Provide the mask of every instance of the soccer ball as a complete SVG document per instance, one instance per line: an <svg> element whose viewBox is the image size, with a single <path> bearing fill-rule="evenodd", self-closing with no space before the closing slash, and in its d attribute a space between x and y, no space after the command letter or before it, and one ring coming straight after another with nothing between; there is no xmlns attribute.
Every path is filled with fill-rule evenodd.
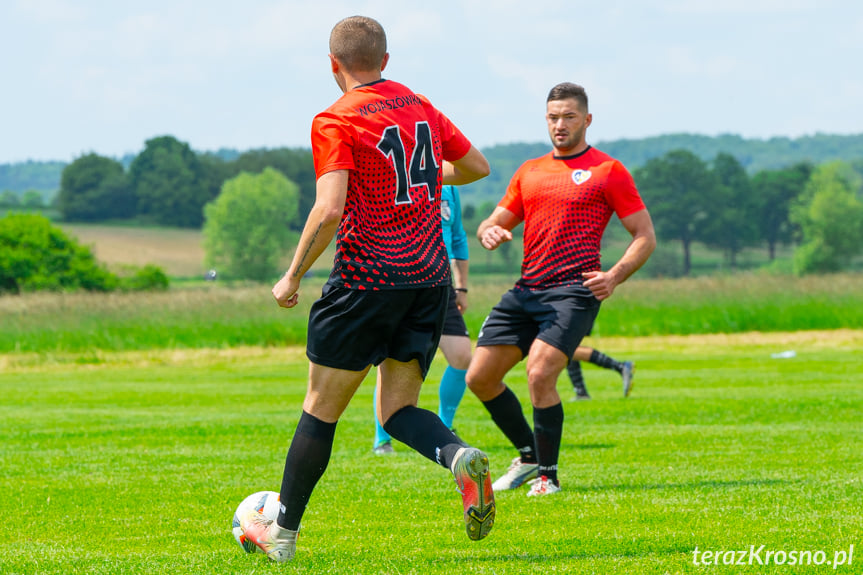
<svg viewBox="0 0 863 575"><path fill-rule="evenodd" d="M242 549L248 553L261 552L260 548L251 541L247 539L240 523L241 518L249 509L254 509L261 513L268 519L275 521L278 515L280 505L279 500L279 494L273 491L261 491L248 496L240 504L237 508L233 516L232 525L232 531L235 539Z"/></svg>

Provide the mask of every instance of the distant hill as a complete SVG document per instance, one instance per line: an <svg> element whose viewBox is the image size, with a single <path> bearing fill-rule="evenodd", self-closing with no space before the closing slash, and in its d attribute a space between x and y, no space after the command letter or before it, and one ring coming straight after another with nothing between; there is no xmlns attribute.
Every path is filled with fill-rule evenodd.
<svg viewBox="0 0 863 575"><path fill-rule="evenodd" d="M735 135L708 136L680 133L637 139L625 139L592 143L598 148L621 160L631 169L637 168L650 159L676 149L688 149L706 161L712 161L720 151L734 155L751 174L765 169L780 169L801 161L809 161L816 164L837 160L852 162L863 162L863 135L840 135L818 134L794 139L783 137L764 139L748 139ZM510 178L520 164L527 159L547 153L551 149L548 142L516 143L487 147L482 150L492 164L492 174L487 178L463 188L464 201L477 205L486 201L497 201L503 193ZM62 171L66 164L58 161L29 161L15 164L0 164L0 191L11 190L20 193L29 189L39 190L48 198L59 188ZM234 149L221 149L205 154L230 161L237 158L242 152ZM119 159L127 167L134 156L128 155Z"/></svg>
<svg viewBox="0 0 863 575"><path fill-rule="evenodd" d="M831 135L819 134L792 139L784 137L778 137L765 140L744 138L734 135L723 135L712 137L689 134L672 134L636 140L619 140L596 145L631 166L640 166L650 159L676 149L688 149L706 161L712 161L720 151L734 155L751 174L766 169L781 169L801 161L808 161L816 165L835 160L855 161L863 159L863 135Z"/></svg>
<svg viewBox="0 0 863 575"><path fill-rule="evenodd" d="M687 149L709 163L721 152L729 153L738 159L750 174L767 169L781 169L802 161L808 161L816 165L831 161L840 160L855 162L863 161L863 135L833 135L819 134L794 139L779 137L764 140L743 138L736 135L707 136L681 133L638 139L626 139L603 142L591 142L594 146L620 160L631 169L637 168L651 159L676 149ZM502 196L512 175L523 161L548 153L551 149L550 142L536 143L518 143L489 147L482 150L492 166L492 174L487 178L463 188L462 193L465 202L477 205L487 201L496 201Z"/></svg>
<svg viewBox="0 0 863 575"><path fill-rule="evenodd" d="M66 163L58 161L48 161L44 162L28 161L14 164L0 164L0 191L9 190L20 193L32 189L41 192L46 199L53 195L59 188L61 175Z"/></svg>

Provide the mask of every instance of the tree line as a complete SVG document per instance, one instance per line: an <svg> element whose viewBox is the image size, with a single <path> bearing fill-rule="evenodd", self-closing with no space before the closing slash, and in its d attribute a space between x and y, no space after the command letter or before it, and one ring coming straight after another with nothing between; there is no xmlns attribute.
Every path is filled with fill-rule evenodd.
<svg viewBox="0 0 863 575"><path fill-rule="evenodd" d="M143 151L133 158L127 171L120 161L93 153L82 156L64 168L55 204L64 220L86 222L135 218L139 221L167 226L199 228L204 224L204 207L218 197L225 182L243 173L259 173L268 167L275 169L300 187L297 208L305 216L314 202L314 176L311 151L299 149L251 150L228 162L214 154L200 154L172 136L161 136L147 141Z"/></svg>
<svg viewBox="0 0 863 575"><path fill-rule="evenodd" d="M632 173L652 214L659 239L679 241L683 249L682 275L688 275L691 268L691 247L696 241L723 252L730 267L735 267L738 254L745 248L766 245L770 260L774 259L777 246L795 243L794 270L799 274L839 271L847 267L852 259L862 252L858 239L863 232L863 177L852 165L838 161L815 166L804 162L782 169L759 171L750 177L740 162L731 154L719 153L712 162L705 162L688 150L672 150L664 155L650 160Z"/></svg>
<svg viewBox="0 0 863 575"><path fill-rule="evenodd" d="M624 139L596 142L597 147L619 159L630 168L640 167L650 159L661 156L672 150L687 149L703 160L710 161L722 152L733 154L750 174L767 169L780 169L805 160L817 165L838 160L853 161L863 157L863 134L853 135L817 134L795 138L777 137L766 139L750 139L731 134L712 136L684 133L677 133L634 139ZM478 202L496 198L509 176L524 159L541 155L550 149L548 142L502 144L481 149L496 169L490 176L470 186L470 193L482 198ZM20 194L28 190L40 191L48 202L59 188L61 175L67 163L58 161L29 161L0 165L0 192L8 191ZM221 149L203 154L229 162L238 159L244 152L233 149ZM118 159L127 169L136 154L128 154Z"/></svg>
<svg viewBox="0 0 863 575"><path fill-rule="evenodd" d="M799 161L784 167L750 172L736 156L721 151L708 161L689 149L673 149L630 169L654 220L661 247L669 241L678 241L682 249L681 261L657 261L664 255L662 249L648 262L652 270L666 276L687 276L692 271L692 246L696 243L721 251L729 268L737 268L739 256L744 249L763 247L772 263L780 246L795 246L793 269L798 274L839 271L848 267L863 250L863 244L856 240L863 234L863 160L852 162L834 160L817 165L808 161ZM509 178L521 162L499 162L491 157L492 175L498 182L495 194L477 204L471 204L471 198L487 198L473 190L463 192L464 219L474 227L491 212L505 189ZM547 145L516 144L527 159L549 152Z"/></svg>
<svg viewBox="0 0 863 575"><path fill-rule="evenodd" d="M251 253L277 250L251 249L258 242L289 242L289 231L298 232L315 199L315 182L311 150L299 149L252 150L241 154L200 154L170 135L147 140L144 150L130 161L127 170L120 161L94 154L83 155L64 168L55 205L64 220L89 222L130 218L159 225L204 228L209 261L244 277L263 278L271 261L256 261L234 266L226 254L235 254L234 259L249 259ZM682 261L668 275L689 275L692 265L691 247L696 242L722 251L729 266L735 267L740 252L749 247L765 247L772 261L778 246L796 245L794 266L798 273L841 270L861 252L857 238L863 235L863 161L851 162L834 161L818 165L807 162L749 173L739 158L723 151L707 161L691 150L674 149L630 169L655 221L659 239L678 241L683 249ZM477 205L473 185L462 189L466 220L487 215L505 188L504 181L493 199ZM541 154L531 145L522 145L521 158L504 163L489 155L496 178L507 180L523 160ZM221 208L215 205L224 194ZM243 240L229 237L244 234Z"/></svg>

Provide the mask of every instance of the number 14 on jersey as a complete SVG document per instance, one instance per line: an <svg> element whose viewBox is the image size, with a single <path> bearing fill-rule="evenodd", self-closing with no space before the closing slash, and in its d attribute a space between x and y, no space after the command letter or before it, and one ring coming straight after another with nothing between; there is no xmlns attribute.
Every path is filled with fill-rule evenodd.
<svg viewBox="0 0 863 575"><path fill-rule="evenodd" d="M386 128L377 146L381 153L393 163L397 181L395 204L401 204L413 203L409 191L412 187L426 186L428 201L434 202L440 167L438 165L435 157L431 132L428 122L422 121L415 124L415 145L409 163L406 154L399 126L393 125Z"/></svg>

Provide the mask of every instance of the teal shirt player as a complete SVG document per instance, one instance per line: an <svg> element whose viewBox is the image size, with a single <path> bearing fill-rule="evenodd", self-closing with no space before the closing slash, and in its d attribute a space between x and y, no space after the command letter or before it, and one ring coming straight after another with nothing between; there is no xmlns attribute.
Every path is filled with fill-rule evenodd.
<svg viewBox="0 0 863 575"><path fill-rule="evenodd" d="M447 185L442 186L441 207L443 234L444 241L449 259L468 260L468 247L467 236L462 223L462 214L459 192L455 186Z"/></svg>

